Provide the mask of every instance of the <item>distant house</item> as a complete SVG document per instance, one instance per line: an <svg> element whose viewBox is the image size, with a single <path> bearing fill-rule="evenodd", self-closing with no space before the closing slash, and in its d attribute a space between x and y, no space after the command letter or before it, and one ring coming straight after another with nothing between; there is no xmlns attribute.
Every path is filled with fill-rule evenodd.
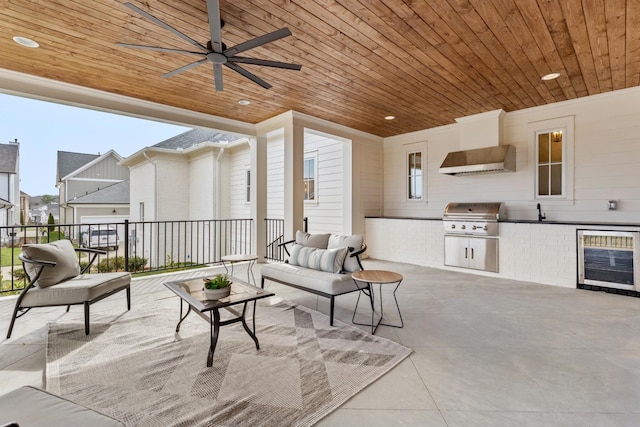
<svg viewBox="0 0 640 427"><path fill-rule="evenodd" d="M48 204L40 206L35 207L30 209L28 214L29 222L36 225L47 224L49 218L49 214L51 214L53 218L55 223L59 223L59 205L56 201Z"/></svg>
<svg viewBox="0 0 640 427"><path fill-rule="evenodd" d="M250 206L246 196L249 165L249 142L247 138L210 130L194 129L161 142L151 147L146 147L126 158L120 164L130 169L131 221L139 221L190 220L220 218L248 218L250 214Z"/></svg>
<svg viewBox="0 0 640 427"><path fill-rule="evenodd" d="M129 168L117 164L123 159L116 151L111 150L104 154L92 154L58 151L57 160L57 187L59 191L59 223L64 224L120 222L129 218Z"/></svg>
<svg viewBox="0 0 640 427"><path fill-rule="evenodd" d="M0 144L0 226L19 225L19 205L20 201L19 180L19 145L17 141L6 144ZM6 238L6 229L0 238Z"/></svg>

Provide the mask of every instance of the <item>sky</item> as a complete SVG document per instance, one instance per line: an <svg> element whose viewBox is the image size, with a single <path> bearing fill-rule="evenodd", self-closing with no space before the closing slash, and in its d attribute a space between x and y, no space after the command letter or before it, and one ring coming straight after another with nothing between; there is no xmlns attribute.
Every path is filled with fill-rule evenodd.
<svg viewBox="0 0 640 427"><path fill-rule="evenodd" d="M103 154L112 149L124 158L145 147L150 146L191 129L190 128L75 107L9 95L0 93L0 143L7 143L16 139L20 144L20 190L31 196L37 196L45 194L57 195L56 180L57 151L97 154Z"/></svg>

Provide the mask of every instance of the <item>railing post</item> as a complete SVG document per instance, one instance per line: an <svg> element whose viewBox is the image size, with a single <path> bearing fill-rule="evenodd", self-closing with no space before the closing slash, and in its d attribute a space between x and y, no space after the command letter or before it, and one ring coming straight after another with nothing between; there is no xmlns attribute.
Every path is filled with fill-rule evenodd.
<svg viewBox="0 0 640 427"><path fill-rule="evenodd" d="M129 272L129 243L130 245L129 238L129 220L125 218L124 223L124 231L126 242L124 246L124 267L125 271Z"/></svg>
<svg viewBox="0 0 640 427"><path fill-rule="evenodd" d="M304 217L303 220L303 226L304 232L308 232L308 217Z"/></svg>

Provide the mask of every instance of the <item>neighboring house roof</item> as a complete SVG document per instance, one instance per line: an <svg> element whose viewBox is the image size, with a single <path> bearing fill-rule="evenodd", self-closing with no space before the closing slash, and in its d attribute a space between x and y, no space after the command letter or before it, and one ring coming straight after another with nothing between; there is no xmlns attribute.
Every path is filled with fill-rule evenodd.
<svg viewBox="0 0 640 427"><path fill-rule="evenodd" d="M120 182L79 197L68 202L69 205L84 204L128 204L130 200L130 191L129 180Z"/></svg>
<svg viewBox="0 0 640 427"><path fill-rule="evenodd" d="M173 149L185 149L204 142L223 143L230 143L239 139L244 138L239 136L229 134L213 130L197 129L193 129L153 145L153 147Z"/></svg>
<svg viewBox="0 0 640 427"><path fill-rule="evenodd" d="M61 181L61 179L65 177L89 163L102 156L94 154L76 153L72 152L58 151L57 154L57 182Z"/></svg>
<svg viewBox="0 0 640 427"><path fill-rule="evenodd" d="M0 173L5 173L16 174L18 171L18 163L19 145L15 143L11 143L9 144L0 144Z"/></svg>

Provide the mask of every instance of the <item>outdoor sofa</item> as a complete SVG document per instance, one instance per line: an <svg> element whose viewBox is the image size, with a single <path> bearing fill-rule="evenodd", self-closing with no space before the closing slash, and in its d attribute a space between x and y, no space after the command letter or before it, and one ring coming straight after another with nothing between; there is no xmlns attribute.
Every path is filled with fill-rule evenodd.
<svg viewBox="0 0 640 427"><path fill-rule="evenodd" d="M329 325L333 326L335 297L341 295L360 290L351 276L353 272L363 270L360 257L366 250L366 246L361 235L311 234L301 231L297 231L295 240L289 241L281 244L285 249L289 257L284 263L268 263L261 267L261 285L263 289L267 280L279 283L325 297L330 299Z"/></svg>

